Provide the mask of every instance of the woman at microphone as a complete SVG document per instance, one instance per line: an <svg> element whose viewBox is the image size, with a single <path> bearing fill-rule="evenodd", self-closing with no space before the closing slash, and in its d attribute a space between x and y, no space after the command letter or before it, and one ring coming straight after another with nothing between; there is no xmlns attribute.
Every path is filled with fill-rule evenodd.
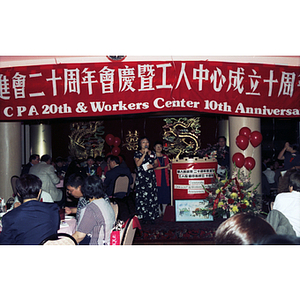
<svg viewBox="0 0 300 300"><path fill-rule="evenodd" d="M138 149L134 155L134 160L137 168L136 179L136 212L138 217L142 223L152 222L150 223L154 224L155 220L159 215L159 210L157 192L157 186L155 173L154 168L158 165L156 155L154 151L149 150L149 141L147 137L141 137L138 142Z"/></svg>

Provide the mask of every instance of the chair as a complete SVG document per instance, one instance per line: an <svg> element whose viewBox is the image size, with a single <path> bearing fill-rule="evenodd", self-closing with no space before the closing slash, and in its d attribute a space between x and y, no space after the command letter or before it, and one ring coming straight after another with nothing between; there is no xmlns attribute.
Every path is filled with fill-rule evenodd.
<svg viewBox="0 0 300 300"><path fill-rule="evenodd" d="M13 196L14 198L17 194L16 187L16 182L19 178L20 177L15 175L11 177L11 184L13 192Z"/></svg>
<svg viewBox="0 0 300 300"><path fill-rule="evenodd" d="M43 240L40 244L41 245L77 245L77 243L75 239L70 235L65 233L56 233L58 234L54 234Z"/></svg>
<svg viewBox="0 0 300 300"><path fill-rule="evenodd" d="M112 193L111 201L117 203L118 207L118 211L119 213L118 218L125 221L126 220L130 217L130 209L128 201L130 201L131 196L130 195L129 177L126 175L121 175L115 180L114 184L113 195Z"/></svg>
<svg viewBox="0 0 300 300"><path fill-rule="evenodd" d="M121 176L118 176L114 183L114 187L113 194L112 196L116 198L123 198L128 195L129 191L129 180L128 176L124 175L119 175ZM121 197L118 195L124 195L123 197L121 196Z"/></svg>
<svg viewBox="0 0 300 300"><path fill-rule="evenodd" d="M134 216L130 218L126 224L123 232L122 237L120 244L121 245L132 245L136 230L137 226L133 226L135 225L133 223L135 218L138 219L136 218L138 217Z"/></svg>
<svg viewBox="0 0 300 300"><path fill-rule="evenodd" d="M274 209L270 211L266 219L267 222L273 227L277 234L282 235L291 235L296 236L296 234L291 224L284 214L279 211L275 209Z"/></svg>
<svg viewBox="0 0 300 300"><path fill-rule="evenodd" d="M112 203L111 201L111 205L114 211L115 215L115 220L117 220L118 214L118 207L117 203Z"/></svg>

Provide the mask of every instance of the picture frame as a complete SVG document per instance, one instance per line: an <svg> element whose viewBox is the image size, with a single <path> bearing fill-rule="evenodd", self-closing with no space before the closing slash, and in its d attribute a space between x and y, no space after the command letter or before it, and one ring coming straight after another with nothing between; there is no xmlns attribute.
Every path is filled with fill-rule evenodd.
<svg viewBox="0 0 300 300"><path fill-rule="evenodd" d="M202 214L203 210L207 210L205 209L207 202L208 204L208 200L204 199L195 199L191 200L175 200L175 218L176 222L186 222L209 221L213 221L213 216L210 214L204 215Z"/></svg>

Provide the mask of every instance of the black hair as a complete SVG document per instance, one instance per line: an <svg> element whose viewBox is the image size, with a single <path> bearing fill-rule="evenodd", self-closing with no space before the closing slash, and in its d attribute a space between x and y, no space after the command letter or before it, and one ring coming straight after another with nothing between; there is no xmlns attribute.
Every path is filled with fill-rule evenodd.
<svg viewBox="0 0 300 300"><path fill-rule="evenodd" d="M99 199L104 197L105 196L105 192L104 192L102 180L101 181L100 177L95 175L96 176L89 176L86 178L85 179L82 188L81 186L81 191L85 199L92 199L94 198Z"/></svg>
<svg viewBox="0 0 300 300"><path fill-rule="evenodd" d="M31 156L30 154L29 161L30 163L31 161L36 159L36 158L40 156L37 154L32 154Z"/></svg>
<svg viewBox="0 0 300 300"><path fill-rule="evenodd" d="M46 154L41 157L41 161L45 162L49 161L49 158L51 161L51 156L47 154Z"/></svg>
<svg viewBox="0 0 300 300"><path fill-rule="evenodd" d="M141 150L141 141L145 139L149 142L150 145L150 143L149 139L145 136L144 136L138 139L138 150Z"/></svg>
<svg viewBox="0 0 300 300"><path fill-rule="evenodd" d="M156 141L153 146L153 148L157 145L161 145L163 148L163 142L161 141Z"/></svg>
<svg viewBox="0 0 300 300"><path fill-rule="evenodd" d="M219 136L218 139L219 142L219 139L223 138L225 141L226 143L226 137L224 136Z"/></svg>
<svg viewBox="0 0 300 300"><path fill-rule="evenodd" d="M254 215L250 213L238 213L225 221L219 226L215 234L215 244L219 245L226 244L233 244L248 245L253 244L260 240L266 236L276 234L276 233L272 226L266 221L260 217Z"/></svg>
<svg viewBox="0 0 300 300"><path fill-rule="evenodd" d="M266 236L254 244L257 245L300 245L300 237L295 236L291 235L279 235L275 234L275 235Z"/></svg>
<svg viewBox="0 0 300 300"><path fill-rule="evenodd" d="M83 176L82 176L78 174L74 173L75 174L71 174L67 180L66 186L72 186L70 187L78 188L78 187L83 185L84 181L84 180Z"/></svg>
<svg viewBox="0 0 300 300"><path fill-rule="evenodd" d="M96 156L95 158L95 162L101 162L105 159L101 156Z"/></svg>
<svg viewBox="0 0 300 300"><path fill-rule="evenodd" d="M57 157L55 162L57 163L62 162L64 161L62 157Z"/></svg>
<svg viewBox="0 0 300 300"><path fill-rule="evenodd" d="M38 176L31 174L25 174L16 180L16 188L19 200L22 204L24 200L33 198L37 198L42 187L42 182Z"/></svg>
<svg viewBox="0 0 300 300"><path fill-rule="evenodd" d="M291 146L293 150L297 150L295 151L299 152L299 145L297 144L292 144Z"/></svg>
<svg viewBox="0 0 300 300"><path fill-rule="evenodd" d="M114 161L115 163L119 165L120 164L120 160L118 156L111 155L113 156L110 157L110 161Z"/></svg>
<svg viewBox="0 0 300 300"><path fill-rule="evenodd" d="M289 186L292 187L293 187L293 191L295 191L300 192L300 171L297 170L296 172L292 173L289 179Z"/></svg>
<svg viewBox="0 0 300 300"><path fill-rule="evenodd" d="M110 160L113 155L111 154L109 155L107 155L105 159L106 163L108 160L109 158Z"/></svg>

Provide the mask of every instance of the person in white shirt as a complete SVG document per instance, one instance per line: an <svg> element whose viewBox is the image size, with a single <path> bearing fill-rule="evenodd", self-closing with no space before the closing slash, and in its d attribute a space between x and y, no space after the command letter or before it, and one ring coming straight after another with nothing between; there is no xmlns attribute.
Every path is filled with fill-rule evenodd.
<svg viewBox="0 0 300 300"><path fill-rule="evenodd" d="M270 185L270 187L272 187L276 188L277 186L276 182L275 181L275 172L272 167L273 166L272 162L268 162L267 164L267 168L264 172L263 170L263 174L265 174Z"/></svg>
<svg viewBox="0 0 300 300"><path fill-rule="evenodd" d="M289 221L292 226L298 237L300 237L300 171L296 171L295 173L291 174L289 181L289 192L281 193L276 196L273 208L281 212Z"/></svg>

